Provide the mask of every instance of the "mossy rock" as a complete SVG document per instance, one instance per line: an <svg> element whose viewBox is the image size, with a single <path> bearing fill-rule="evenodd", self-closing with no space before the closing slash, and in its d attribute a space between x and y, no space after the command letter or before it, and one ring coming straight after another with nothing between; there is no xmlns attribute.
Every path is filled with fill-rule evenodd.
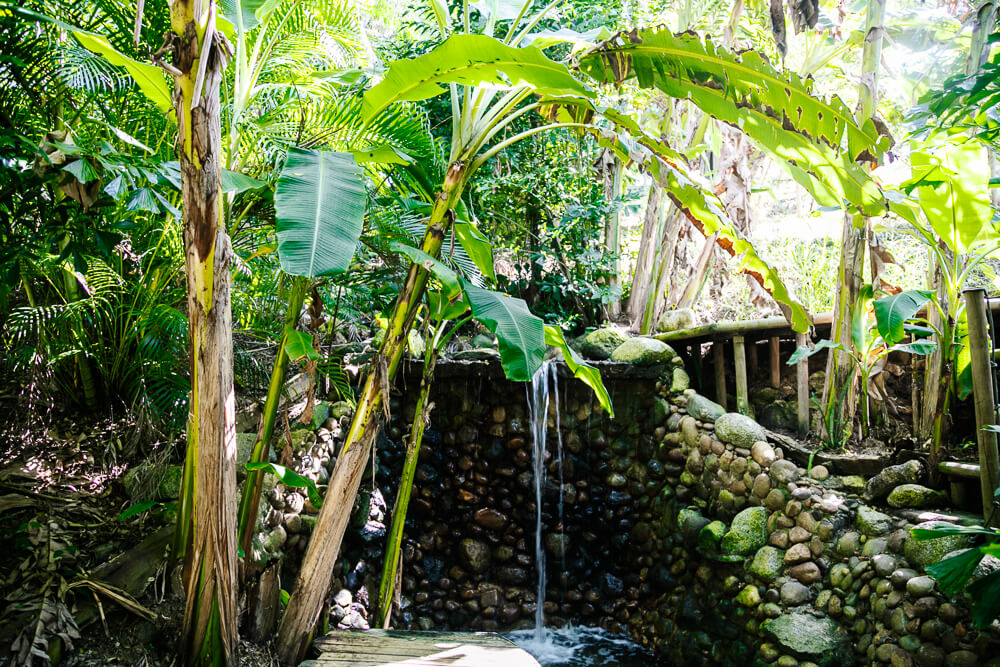
<svg viewBox="0 0 1000 667"><path fill-rule="evenodd" d="M751 449L755 442L768 440L764 430L758 423L749 417L738 413L726 413L715 420L715 432L719 440L737 447Z"/></svg>
<svg viewBox="0 0 1000 667"><path fill-rule="evenodd" d="M891 507L900 508L923 508L942 505L945 500L944 495L940 492L918 484L904 484L894 488L887 497L887 502Z"/></svg>
<svg viewBox="0 0 1000 667"><path fill-rule="evenodd" d="M171 465L166 467L158 485L157 484L156 495L158 500L174 500L178 499L183 477L183 466L177 465Z"/></svg>
<svg viewBox="0 0 1000 667"><path fill-rule="evenodd" d="M691 381L689 375L683 368L675 367L672 371L672 379L669 391L674 394L679 394L690 388Z"/></svg>
<svg viewBox="0 0 1000 667"><path fill-rule="evenodd" d="M912 566L922 569L940 561L948 553L971 546L974 536L966 534L951 534L935 539L919 541L909 535L904 542L904 555ZM949 522L929 521L915 525L912 530L953 526Z"/></svg>
<svg viewBox="0 0 1000 667"><path fill-rule="evenodd" d="M705 550L712 551L717 550L723 537L727 531L727 527L724 522L716 520L711 522L703 527L698 534L698 546Z"/></svg>
<svg viewBox="0 0 1000 667"><path fill-rule="evenodd" d="M663 333L690 328L695 325L695 315L693 310L688 308L681 308L679 309L667 311L658 321L656 327L656 332Z"/></svg>
<svg viewBox="0 0 1000 667"><path fill-rule="evenodd" d="M740 555L745 556L755 552L766 544L768 535L766 526L768 513L764 507L751 507L741 511L733 518L730 530L726 533L721 542L722 551L727 554Z"/></svg>
<svg viewBox="0 0 1000 667"><path fill-rule="evenodd" d="M763 581L768 582L776 578L781 574L784 565L783 561L784 555L784 551L772 546L762 546L756 553L748 568L749 572Z"/></svg>
<svg viewBox="0 0 1000 667"><path fill-rule="evenodd" d="M675 351L668 345L654 338L636 337L627 340L617 347L610 356L612 361L628 363L639 365L650 365L670 362L677 356Z"/></svg>
<svg viewBox="0 0 1000 667"><path fill-rule="evenodd" d="M687 400L687 407L688 414L701 421L714 421L726 413L725 408L719 404L697 393L692 393Z"/></svg>
<svg viewBox="0 0 1000 667"><path fill-rule="evenodd" d="M619 329L612 327L605 327L588 333L579 340L579 350L586 358L597 360L609 360L614 350L627 340L627 336Z"/></svg>
<svg viewBox="0 0 1000 667"><path fill-rule="evenodd" d="M822 667L828 667L852 664L852 654L850 642L847 634L833 619L826 617L818 618L802 611L795 611L761 623L761 627L767 637L771 638L786 651L793 654L801 660L808 660Z"/></svg>

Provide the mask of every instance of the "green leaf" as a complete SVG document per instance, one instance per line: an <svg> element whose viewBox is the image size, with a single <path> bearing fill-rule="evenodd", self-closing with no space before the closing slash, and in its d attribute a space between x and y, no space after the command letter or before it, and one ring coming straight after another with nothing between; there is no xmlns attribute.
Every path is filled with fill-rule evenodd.
<svg viewBox="0 0 1000 667"><path fill-rule="evenodd" d="M956 393L960 400L964 400L972 394L973 390L971 359L971 348L969 340L967 318L967 311L963 309L956 322L954 335L957 348L953 351L954 357L954 381Z"/></svg>
<svg viewBox="0 0 1000 667"><path fill-rule="evenodd" d="M314 481L295 472L281 465L267 462L255 462L244 464L247 471L263 470L275 474L279 479L281 483L290 488L306 488L310 502L318 508L321 504L322 500Z"/></svg>
<svg viewBox="0 0 1000 667"><path fill-rule="evenodd" d="M481 272L492 281L496 281L493 258L493 245L478 229L473 222L454 222L453 227L460 244Z"/></svg>
<svg viewBox="0 0 1000 667"><path fill-rule="evenodd" d="M979 629L984 628L993 622L1000 614L1000 570L996 570L969 585L966 589L967 593L971 596L974 602L972 620Z"/></svg>
<svg viewBox="0 0 1000 667"><path fill-rule="evenodd" d="M157 199L153 196L153 192L148 187L142 187L133 191L126 203L126 210L131 211L143 210L154 213L160 213L161 209Z"/></svg>
<svg viewBox="0 0 1000 667"><path fill-rule="evenodd" d="M282 270L292 275L311 277L335 274L346 270L349 266L362 230L367 196L361 177L361 171L350 154L292 148L276 184L275 199L279 259Z"/></svg>
<svg viewBox="0 0 1000 667"><path fill-rule="evenodd" d="M315 349L312 335L294 329L287 332L285 340L285 352L291 361L298 361L305 358L316 362L321 356Z"/></svg>
<svg viewBox="0 0 1000 667"><path fill-rule="evenodd" d="M785 365L794 365L801 361L810 357L826 349L834 349L843 350L844 346L829 339L824 339L819 341L811 348L805 345L798 347L789 358Z"/></svg>
<svg viewBox="0 0 1000 667"><path fill-rule="evenodd" d="M873 306L878 330L887 346L893 346L902 341L906 335L904 326L907 321L914 317L921 307L933 297L933 292L926 290L908 290L890 296L875 300Z"/></svg>
<svg viewBox="0 0 1000 667"><path fill-rule="evenodd" d="M930 341L915 341L915 342L903 344L896 344L889 348L889 351L897 351L907 353L914 355L923 356L930 354L937 350L937 343Z"/></svg>
<svg viewBox="0 0 1000 667"><path fill-rule="evenodd" d="M166 113L172 110L172 96L171 91L160 69L153 65L134 60L116 50L104 36L86 32L57 21L63 27L72 31L77 40L87 49L101 55L111 63L125 68L147 98L163 112Z"/></svg>
<svg viewBox="0 0 1000 667"><path fill-rule="evenodd" d="M910 532L912 537L918 541L924 541L937 539L951 535L989 535L997 538L998 533L994 530L980 525L975 525L969 526L940 522L936 525L929 528L913 528Z"/></svg>
<svg viewBox="0 0 1000 667"><path fill-rule="evenodd" d="M273 0L219 0L219 4L226 19L232 24L236 33L241 32L245 33L258 25L263 17L259 15L262 9L267 13L274 4Z"/></svg>
<svg viewBox="0 0 1000 667"><path fill-rule="evenodd" d="M599 370L587 364L585 360L576 353L565 341L562 331L557 327L549 325L544 325L546 344L557 348L561 350L565 362L575 377L587 384L594 392L600 404L610 416L614 419L614 409L611 398L602 380Z"/></svg>
<svg viewBox="0 0 1000 667"><path fill-rule="evenodd" d="M86 183L95 180L99 178L99 173L86 157L81 157L62 166L61 170L74 176L75 179L81 183Z"/></svg>
<svg viewBox="0 0 1000 667"><path fill-rule="evenodd" d="M955 556L940 561L926 568L927 572L937 580L939 589L944 593L950 595L956 595L961 591L985 555L977 548L970 548Z"/></svg>
<svg viewBox="0 0 1000 667"><path fill-rule="evenodd" d="M664 28L624 32L580 58L580 68L600 82L619 83L634 77L641 88L655 87L674 98L689 100L706 113L741 130L759 146L778 160L820 200L840 202L845 199L867 215L878 215L886 209L885 200L878 186L854 160L864 150L876 155L878 138L871 126L861 127L856 123L849 108L838 98L827 101L813 95L810 82L791 73L776 71L762 54L751 50L736 54L720 49L693 33L674 34ZM840 152L840 146L846 135L850 151Z"/></svg>
<svg viewBox="0 0 1000 667"><path fill-rule="evenodd" d="M118 517L119 520L125 520L132 517L149 510L160 503L154 500L143 500L132 505L122 512Z"/></svg>
<svg viewBox="0 0 1000 667"><path fill-rule="evenodd" d="M960 144L953 141L940 141L921 150L914 150L911 154L912 179L903 187L916 191L919 197L920 207L935 233L953 252L964 254L979 240L997 237L991 225L992 211L988 189L989 172L985 150L977 143L969 142Z"/></svg>
<svg viewBox="0 0 1000 667"><path fill-rule="evenodd" d="M546 350L543 321L531 313L523 300L466 284L465 291L475 318L497 335L502 366L508 379L515 381L528 381L540 367Z"/></svg>
<svg viewBox="0 0 1000 667"><path fill-rule="evenodd" d="M266 187L267 183L242 173L233 171L226 169L222 169L221 178L223 193L240 193L251 190L258 190Z"/></svg>
<svg viewBox="0 0 1000 667"><path fill-rule="evenodd" d="M412 263L417 264L434 275L441 282L446 299L452 300L460 297L462 290L458 275L450 268L422 250L397 242L390 243L390 249L407 257Z"/></svg>
<svg viewBox="0 0 1000 667"><path fill-rule="evenodd" d="M146 152L151 153L155 152L151 148L129 134L118 128L107 123L108 128L112 131L112 133L122 141L127 144L145 151Z"/></svg>
<svg viewBox="0 0 1000 667"><path fill-rule="evenodd" d="M372 149L351 151L357 164L367 164L371 163L380 164L394 164L409 165L413 163L413 159L390 145L383 145Z"/></svg>
<svg viewBox="0 0 1000 667"><path fill-rule="evenodd" d="M868 346L866 341L868 329L867 322L867 316L869 307L874 295L873 285L867 284L862 286L855 304L852 322L852 339L855 350L866 350Z"/></svg>
<svg viewBox="0 0 1000 667"><path fill-rule="evenodd" d="M452 36L427 54L393 62L382 82L365 92L362 117L366 124L383 110L395 102L424 100L445 92L443 84L454 83L472 86L487 84L530 88L540 95L574 95L592 97L593 92L573 76L567 67L548 58L535 47L514 48L485 35L460 34Z"/></svg>
<svg viewBox="0 0 1000 667"><path fill-rule="evenodd" d="M458 298L450 298L446 296L439 290L428 290L427 295L430 315L434 320L441 321L455 320L464 315L469 308L469 304L463 293L459 293Z"/></svg>

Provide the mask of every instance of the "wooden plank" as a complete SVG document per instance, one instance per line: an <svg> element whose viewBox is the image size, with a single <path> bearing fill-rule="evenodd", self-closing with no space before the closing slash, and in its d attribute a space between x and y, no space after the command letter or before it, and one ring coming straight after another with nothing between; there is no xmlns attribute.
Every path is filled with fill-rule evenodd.
<svg viewBox="0 0 1000 667"><path fill-rule="evenodd" d="M322 652L316 662L327 667L351 666L356 667L507 667L538 667L538 663L527 653L508 640L492 633L413 632L389 630L370 630L366 631L336 631L316 640L313 645Z"/></svg>
<svg viewBox="0 0 1000 667"><path fill-rule="evenodd" d="M786 319L782 315L756 320L725 322L720 322L679 330L654 335L653 337L667 343L680 340L726 337L730 335L766 332L773 335L783 334L790 337L794 333ZM812 321L816 328L829 326L832 322L833 313L816 314Z"/></svg>
<svg viewBox="0 0 1000 667"><path fill-rule="evenodd" d="M974 479L979 479L981 474L981 469L979 465L973 464L954 462L940 462L937 469L942 473L948 476L959 477Z"/></svg>
<svg viewBox="0 0 1000 667"><path fill-rule="evenodd" d="M970 361L973 383L976 427L979 455L981 489L984 518L988 521L992 515L992 503L1000 472L1000 458L998 454L997 434L984 427L997 425L996 404L993 387L994 372L990 356L992 345L987 325L985 290L976 289L964 291L969 335Z"/></svg>
<svg viewBox="0 0 1000 667"><path fill-rule="evenodd" d="M737 404L737 411L742 414L753 417L753 413L749 398L748 388L746 352L744 335L735 335L733 338L733 344L735 365Z"/></svg>
<svg viewBox="0 0 1000 667"><path fill-rule="evenodd" d="M779 388L781 383L780 339L773 335L769 340L770 383L772 388Z"/></svg>
<svg viewBox="0 0 1000 667"><path fill-rule="evenodd" d="M721 340L716 340L713 344L713 359L716 394L716 401L725 409L727 409L727 398L725 374L725 361L724 342Z"/></svg>
<svg viewBox="0 0 1000 667"><path fill-rule="evenodd" d="M809 430L810 425L809 422L809 378L808 359L803 359L796 364L797 417L797 421L798 431L800 435L805 435ZM797 347L801 347L807 344L806 334L799 332L796 336L796 343Z"/></svg>

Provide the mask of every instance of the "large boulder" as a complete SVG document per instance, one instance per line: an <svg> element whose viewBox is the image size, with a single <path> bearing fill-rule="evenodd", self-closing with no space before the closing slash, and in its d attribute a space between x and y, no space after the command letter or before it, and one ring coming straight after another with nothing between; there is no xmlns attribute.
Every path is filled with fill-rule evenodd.
<svg viewBox="0 0 1000 667"><path fill-rule="evenodd" d="M739 512L733 519L730 529L723 537L721 543L721 550L727 554L748 555L766 545L768 537L767 528L767 521L768 511L763 507L750 507Z"/></svg>
<svg viewBox="0 0 1000 667"><path fill-rule="evenodd" d="M656 331L662 333L685 329L695 326L695 315L692 309L684 308L675 310L667 311L656 324Z"/></svg>
<svg viewBox="0 0 1000 667"><path fill-rule="evenodd" d="M803 611L794 611L764 622L761 627L767 635L788 652L803 660L808 660L822 667L854 664L848 635L834 620L827 617L818 618Z"/></svg>
<svg viewBox="0 0 1000 667"><path fill-rule="evenodd" d="M750 449L757 441L766 441L766 435L762 427L755 421L749 417L738 413L727 413L722 415L715 420L715 432L718 439L735 447Z"/></svg>
<svg viewBox="0 0 1000 667"><path fill-rule="evenodd" d="M901 464L887 467L868 481L865 489L864 496L869 501L886 497L894 488L901 485L918 483L924 476L924 465L919 460L911 460Z"/></svg>
<svg viewBox="0 0 1000 667"><path fill-rule="evenodd" d="M597 360L608 360L616 348L627 340L627 336L619 329L612 327L605 327L588 333L579 340L579 349L586 358Z"/></svg>
<svg viewBox="0 0 1000 667"><path fill-rule="evenodd" d="M699 394L695 393L688 396L686 409L688 414L701 421L714 421L726 413L725 408L719 404Z"/></svg>
<svg viewBox="0 0 1000 667"><path fill-rule="evenodd" d="M917 484L904 484L894 488L887 497L887 502L891 507L900 508L921 508L939 506L945 501L944 495L939 491Z"/></svg>
<svg viewBox="0 0 1000 667"><path fill-rule="evenodd" d="M654 338L642 337L635 337L627 340L617 347L611 355L611 360L617 362L624 362L639 365L648 365L671 362L677 355L675 351L668 345Z"/></svg>
<svg viewBox="0 0 1000 667"><path fill-rule="evenodd" d="M970 547L974 536L966 534L949 534L935 539L918 541L911 535L904 540L904 555L912 566L923 569L943 559L950 552ZM953 525L946 522L934 521L927 521L914 526L912 530L925 529L931 529L937 527L947 527Z"/></svg>

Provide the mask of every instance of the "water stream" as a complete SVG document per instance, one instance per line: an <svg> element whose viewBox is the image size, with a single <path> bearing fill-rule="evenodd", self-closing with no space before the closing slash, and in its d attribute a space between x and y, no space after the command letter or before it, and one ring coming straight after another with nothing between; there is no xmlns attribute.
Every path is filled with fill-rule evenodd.
<svg viewBox="0 0 1000 667"><path fill-rule="evenodd" d="M529 416L532 439L536 511L535 552L537 575L537 597L534 629L509 633L510 639L534 656L543 667L578 667L614 665L621 667L645 667L658 664L642 647L627 639L599 628L577 627L571 626L555 629L544 628L544 608L546 589L546 573L542 518L543 491L546 479L545 455L550 399L553 403L556 434L556 463L559 473L558 525L561 531L563 524L562 438L559 426L558 367L550 360L545 360L533 377L528 398Z"/></svg>

